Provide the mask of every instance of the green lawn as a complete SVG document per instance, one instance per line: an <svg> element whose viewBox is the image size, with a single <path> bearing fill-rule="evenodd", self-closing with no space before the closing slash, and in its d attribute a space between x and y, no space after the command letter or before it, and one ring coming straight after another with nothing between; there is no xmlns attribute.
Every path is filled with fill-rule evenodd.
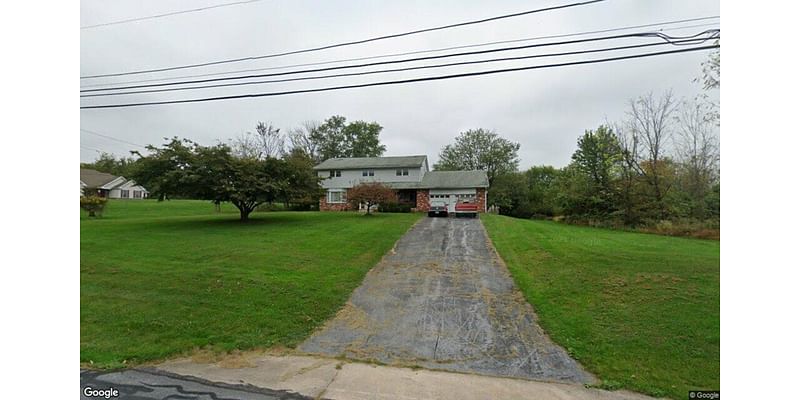
<svg viewBox="0 0 800 400"><path fill-rule="evenodd" d="M552 222L525 220L485 214L482 219L494 244L523 293L536 310L542 326L556 342L562 345L608 388L625 388L653 395L685 400L688 389L720 389L720 242L572 226Z"/></svg>
<svg viewBox="0 0 800 400"><path fill-rule="evenodd" d="M103 218L89 219L81 211L81 362L100 367L113 367L160 359L201 347L221 351L296 345L340 308L368 271L420 216L412 214L383 214L367 217L354 213L285 212L255 213L249 223L239 223L236 208L223 205L221 213L215 213L212 203L199 201L111 201Z"/></svg>

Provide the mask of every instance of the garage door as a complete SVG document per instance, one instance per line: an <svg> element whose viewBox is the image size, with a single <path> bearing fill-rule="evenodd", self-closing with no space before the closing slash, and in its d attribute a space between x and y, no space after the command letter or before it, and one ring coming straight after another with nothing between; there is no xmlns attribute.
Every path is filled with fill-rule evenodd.
<svg viewBox="0 0 800 400"><path fill-rule="evenodd" d="M455 204L459 201L475 201L476 195L476 189L443 189L431 190L429 195L432 202L435 199L445 201L448 205L448 212L453 213L455 212Z"/></svg>

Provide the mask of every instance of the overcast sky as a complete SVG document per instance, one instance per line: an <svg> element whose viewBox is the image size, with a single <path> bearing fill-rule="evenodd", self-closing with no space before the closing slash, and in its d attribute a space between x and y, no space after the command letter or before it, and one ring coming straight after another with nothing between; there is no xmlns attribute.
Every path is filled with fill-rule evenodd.
<svg viewBox="0 0 800 400"><path fill-rule="evenodd" d="M389 155L427 154L433 165L441 148L462 131L473 128L494 129L502 136L520 143L521 168L545 164L560 167L568 163L579 135L605 121L622 119L628 99L652 91L658 93L671 88L678 97L694 98L702 89L694 82L709 51L703 51L607 63L527 71L440 81L263 98L126 108L81 110L81 128L140 144L160 144L163 137L181 136L206 145L229 139L254 128L258 121L266 121L286 131L308 120L323 120L338 113L350 120L376 121L384 127L381 137ZM567 0L506 1L262 1L81 31L81 76L162 67L281 52L448 24L572 2ZM296 64L604 29L682 19L719 15L719 1L673 0L612 0L595 4L394 39L298 55L157 74L81 80L81 85L87 85ZM82 105L161 100L300 89L534 65L666 50L668 45L630 51L517 61L353 77L189 91L83 99ZM81 26L84 26L231 2L227 0L205 1L157 0L112 2L100 0L81 0ZM81 161L92 161L97 155L96 149L124 156L133 146L81 132ZM642 39L624 40L462 57L458 61L644 43ZM694 34L710 26L665 32L674 35ZM714 20L682 24L696 25Z"/></svg>

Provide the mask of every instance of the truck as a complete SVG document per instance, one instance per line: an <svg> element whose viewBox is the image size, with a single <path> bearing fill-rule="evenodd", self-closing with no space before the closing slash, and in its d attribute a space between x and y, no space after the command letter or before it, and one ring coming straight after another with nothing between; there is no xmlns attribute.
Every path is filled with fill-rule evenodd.
<svg viewBox="0 0 800 400"><path fill-rule="evenodd" d="M448 217L448 205L445 201L441 200L433 200L430 204L428 215L430 217L441 216Z"/></svg>
<svg viewBox="0 0 800 400"><path fill-rule="evenodd" d="M476 218L478 214L478 207L477 203L468 201L460 201L455 204L455 216L458 217L462 216L467 217Z"/></svg>

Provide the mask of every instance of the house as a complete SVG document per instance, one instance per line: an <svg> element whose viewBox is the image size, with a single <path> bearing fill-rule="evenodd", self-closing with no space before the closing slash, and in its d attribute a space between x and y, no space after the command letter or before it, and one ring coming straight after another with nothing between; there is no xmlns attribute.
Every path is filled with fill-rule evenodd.
<svg viewBox="0 0 800 400"><path fill-rule="evenodd" d="M430 171L426 155L415 155L413 156L355 158L334 158L326 160L314 167L319 177L323 177L322 186L327 192L320 200L320 210L326 211L339 210L347 210L351 208L347 201L347 193L349 189L363 182L379 182L396 190L399 203L412 205L412 211L428 212L432 198L444 200L450 207L449 211L453 213L456 202L460 200L476 202L481 212L486 212L486 197L489 184L485 171Z"/></svg>
<svg viewBox="0 0 800 400"><path fill-rule="evenodd" d="M95 188L99 197L126 199L143 199L149 197L149 192L143 187L130 180L123 177L101 172L95 170L80 168L80 176L81 196L84 196L84 190L87 188Z"/></svg>

